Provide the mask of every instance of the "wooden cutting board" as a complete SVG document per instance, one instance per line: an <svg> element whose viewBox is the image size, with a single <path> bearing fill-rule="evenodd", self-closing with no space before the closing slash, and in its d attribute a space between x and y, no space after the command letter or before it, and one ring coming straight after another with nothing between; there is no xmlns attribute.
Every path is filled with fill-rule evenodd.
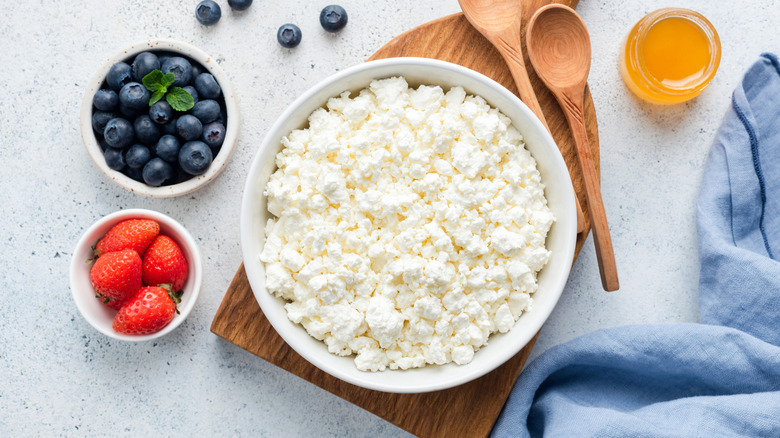
<svg viewBox="0 0 780 438"><path fill-rule="evenodd" d="M488 436L534 344L536 337L522 350L505 364L482 378L448 390L419 394L394 394L368 390L346 383L323 372L306 361L284 342L265 317L255 299L242 264L230 285L211 326L211 331L226 340L356 405L361 407L420 437ZM503 60L495 50L467 21L462 14L454 14L418 27L397 37L372 56L370 60L404 56L435 58L459 64L487 75L516 93L510 73ZM540 80L531 72L531 78L553 135L568 165L578 197L584 202L584 189L580 172L578 168L574 143L564 116L553 97L544 87ZM588 91L585 109L589 138L597 168L599 162L597 126L592 99ZM525 0L526 20L538 7L551 2L543 0ZM590 226L578 236L575 258L581 248ZM560 2L575 7L578 0ZM586 204L583 208L588 225Z"/></svg>

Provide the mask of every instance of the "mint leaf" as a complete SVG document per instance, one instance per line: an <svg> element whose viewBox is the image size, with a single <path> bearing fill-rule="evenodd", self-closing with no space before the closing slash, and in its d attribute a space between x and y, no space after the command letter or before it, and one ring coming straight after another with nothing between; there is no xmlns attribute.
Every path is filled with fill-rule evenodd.
<svg viewBox="0 0 780 438"><path fill-rule="evenodd" d="M163 73L159 70L155 69L143 77L142 82L145 87L152 92L158 91L158 87L161 83L164 77ZM165 87L167 88L167 84Z"/></svg>
<svg viewBox="0 0 780 438"><path fill-rule="evenodd" d="M149 107L160 101L165 94L165 90L157 90L152 93L149 103Z"/></svg>
<svg viewBox="0 0 780 438"><path fill-rule="evenodd" d="M163 75L160 81L160 82L166 89L171 86L174 82L175 81L175 77L174 73L168 73Z"/></svg>
<svg viewBox="0 0 780 438"><path fill-rule="evenodd" d="M169 90L167 96L166 94L166 99L173 109L177 111L186 111L190 109L194 106L194 99L187 91L180 87L174 87Z"/></svg>

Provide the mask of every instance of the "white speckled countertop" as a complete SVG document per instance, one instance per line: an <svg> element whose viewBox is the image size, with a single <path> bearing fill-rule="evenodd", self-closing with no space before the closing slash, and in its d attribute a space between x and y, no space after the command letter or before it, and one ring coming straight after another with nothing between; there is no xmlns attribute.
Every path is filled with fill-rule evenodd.
<svg viewBox="0 0 780 438"><path fill-rule="evenodd" d="M166 2L89 0L79 3L51 1L5 2L0 30L4 62L0 109L0 135L3 157L0 169L0 203L3 207L0 309L0 436L141 436L145 435L206 436L404 436L400 429L216 337L208 329L241 259L238 225L243 178L266 129L294 98L327 75L365 60L383 44L408 29L459 10L456 0L414 0L341 1L349 15L349 24L340 34L328 34L318 26L319 10L328 3L315 1L281 2L259 0L245 13L232 13L222 0L223 18L214 28L203 27L194 19L195 0ZM591 239L586 243L558 306L542 331L532 357L554 345L600 328L629 324L697 321L698 264L694 216L696 195L710 143L744 69L764 51L780 52L780 1L716 2L707 0L637 1L582 0L578 9L590 29L594 56L589 80L599 119L603 197L610 222L622 288L611 295L602 291ZM237 90L243 117L238 148L225 172L213 183L189 196L169 200L139 197L114 185L92 164L80 138L78 114L86 84L105 58L127 44L157 36L188 41L216 57ZM95 331L78 313L68 286L68 266L75 241L90 224L107 213L130 207L152 208L180 220L198 240L204 260L204 287L194 312L174 333L153 342L133 344L114 341ZM692 102L671 107L652 106L635 99L623 86L615 63L621 38L643 14L670 5L696 9L711 20L719 32L724 47L720 70L710 88ZM287 21L300 25L304 42L295 50L282 49L275 41L276 28Z"/></svg>

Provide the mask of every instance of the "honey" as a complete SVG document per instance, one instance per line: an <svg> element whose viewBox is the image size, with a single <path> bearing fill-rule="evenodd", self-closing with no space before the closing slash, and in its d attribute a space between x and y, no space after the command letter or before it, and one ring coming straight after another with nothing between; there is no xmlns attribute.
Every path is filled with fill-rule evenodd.
<svg viewBox="0 0 780 438"><path fill-rule="evenodd" d="M711 23L698 13L685 9L667 8L650 13L637 23L629 33L621 51L620 68L623 79L629 89L639 97L653 103L671 104L686 101L700 94L709 84L715 75L720 61L721 49L718 35Z"/></svg>

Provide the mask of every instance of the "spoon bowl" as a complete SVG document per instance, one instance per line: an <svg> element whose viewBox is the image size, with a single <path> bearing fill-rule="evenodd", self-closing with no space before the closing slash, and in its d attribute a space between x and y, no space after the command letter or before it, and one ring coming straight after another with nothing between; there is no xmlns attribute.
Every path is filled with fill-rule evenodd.
<svg viewBox="0 0 780 438"><path fill-rule="evenodd" d="M540 10L529 27L527 33L527 45L530 58L533 54L532 63L538 75L544 75L544 82L559 88L579 86L585 83L589 72L591 60L591 47L587 29L581 17L572 10L565 7L548 7Z"/></svg>

